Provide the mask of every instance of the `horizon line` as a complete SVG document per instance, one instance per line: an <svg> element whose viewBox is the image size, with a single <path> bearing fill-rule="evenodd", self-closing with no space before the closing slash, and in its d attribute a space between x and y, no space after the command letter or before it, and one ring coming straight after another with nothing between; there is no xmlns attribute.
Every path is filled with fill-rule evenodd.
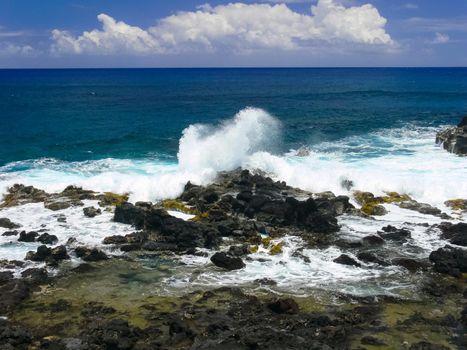
<svg viewBox="0 0 467 350"><path fill-rule="evenodd" d="M227 66L223 67L207 66L206 67L200 66L187 67L179 66L174 66L172 67L0 67L0 70L81 70L118 69L126 70L135 69L165 69L169 70L182 69L452 69L456 68L461 69L467 68L467 66L269 66Z"/></svg>

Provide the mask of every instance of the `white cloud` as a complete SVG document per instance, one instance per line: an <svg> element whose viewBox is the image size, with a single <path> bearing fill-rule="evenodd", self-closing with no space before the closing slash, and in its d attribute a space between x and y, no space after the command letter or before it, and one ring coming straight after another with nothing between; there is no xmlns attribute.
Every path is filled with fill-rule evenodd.
<svg viewBox="0 0 467 350"><path fill-rule="evenodd" d="M53 40L52 51L56 53L97 54L112 54L119 53L141 55L184 52L185 51L213 51L226 50L234 53L268 49L293 50L328 46L337 47L369 46L390 47L396 45L385 30L386 20L373 5L368 4L360 6L346 7L333 0L319 0L317 4L311 7L311 14L302 14L292 10L284 4L250 4L238 3L216 6L202 5L195 11L183 12L161 19L155 26L145 29L117 21L105 14L99 14L98 19L102 24L102 28L84 32L77 37L66 31L55 29L52 33Z"/></svg>
<svg viewBox="0 0 467 350"><path fill-rule="evenodd" d="M410 3L405 3L403 6L404 8L412 10L415 10L419 8L419 5L414 3L412 3L408 2Z"/></svg>
<svg viewBox="0 0 467 350"><path fill-rule="evenodd" d="M449 35L437 32L436 34L435 32L435 37L431 40L427 42L430 44L444 44L449 42L450 40L450 39Z"/></svg>
<svg viewBox="0 0 467 350"><path fill-rule="evenodd" d="M6 42L0 42L0 56L30 56L34 54L35 50L29 45L17 45L12 43Z"/></svg>

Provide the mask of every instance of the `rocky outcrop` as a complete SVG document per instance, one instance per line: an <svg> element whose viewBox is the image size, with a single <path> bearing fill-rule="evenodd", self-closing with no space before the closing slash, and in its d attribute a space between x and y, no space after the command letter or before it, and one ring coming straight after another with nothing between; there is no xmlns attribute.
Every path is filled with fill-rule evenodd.
<svg viewBox="0 0 467 350"><path fill-rule="evenodd" d="M432 252L429 257L430 261L434 264L434 270L440 273L448 274L455 277L459 277L463 273L467 272L467 250L459 248L455 248L451 246L446 246L444 247Z"/></svg>
<svg viewBox="0 0 467 350"><path fill-rule="evenodd" d="M217 252L210 259L213 264L217 266L225 269L230 271L232 270L236 270L241 269L245 267L245 265L241 258L233 256L230 255L224 252Z"/></svg>
<svg viewBox="0 0 467 350"><path fill-rule="evenodd" d="M436 138L436 143L441 144L444 149L452 153L460 155L467 155L467 116L465 116L460 123L456 127L447 129L437 133Z"/></svg>
<svg viewBox="0 0 467 350"><path fill-rule="evenodd" d="M450 243L457 245L463 246L467 246L467 223L462 223L454 224L447 222L443 222L438 226L442 232L441 237L445 239L449 240Z"/></svg>

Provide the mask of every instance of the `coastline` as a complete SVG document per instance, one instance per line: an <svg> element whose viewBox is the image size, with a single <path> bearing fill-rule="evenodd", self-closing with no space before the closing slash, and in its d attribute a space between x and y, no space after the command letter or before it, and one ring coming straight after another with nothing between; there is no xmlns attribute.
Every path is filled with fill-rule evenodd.
<svg viewBox="0 0 467 350"><path fill-rule="evenodd" d="M28 259L37 260L24 266L20 280L6 272L2 272L3 312L8 318L1 326L10 332L18 326L27 335L21 340L7 337L5 341L19 349L32 343L67 347L70 341L105 348L123 339L129 343L122 348L174 348L213 349L220 344L235 344L239 348L273 348L288 346L295 349L310 347L302 342L313 333L315 347L345 348L403 341L402 347L421 349L424 341L449 347L464 342L463 334L464 260L456 268L443 253L465 224L433 207L421 204L403 194L389 193L383 198L364 192L355 192L352 199L327 192L313 194L247 171L236 170L219 174L213 184L203 187L188 183L179 198L154 204L142 202L129 204L125 195L101 194L71 186L61 193L51 194L30 187L16 186L4 199L3 206L12 207L42 206L64 225L72 212L81 212L81 222L111 220L123 230L92 243L79 237L61 237L59 242L28 254ZM391 211L403 211L413 222L391 224ZM40 231L35 235L22 234L23 239L51 239ZM295 331L287 337L281 337L284 321ZM216 316L224 326L213 331ZM188 221L169 215L183 213ZM43 322L51 317L53 321L45 328ZM452 248L461 253L463 248ZM312 287L303 289L305 283Z"/></svg>

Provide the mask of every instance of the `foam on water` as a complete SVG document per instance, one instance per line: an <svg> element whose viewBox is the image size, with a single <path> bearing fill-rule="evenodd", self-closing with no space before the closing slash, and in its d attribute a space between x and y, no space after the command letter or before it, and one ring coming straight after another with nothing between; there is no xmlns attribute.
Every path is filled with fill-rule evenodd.
<svg viewBox="0 0 467 350"><path fill-rule="evenodd" d="M0 213L2 217L7 217L12 221L22 225L16 230L29 232L34 231L40 234L46 232L57 236L58 240L57 245L66 244L70 238L74 240L76 245L101 246L104 237L112 235L125 235L135 231L132 227L112 221L113 213L103 210L101 215L91 218L86 217L83 212L83 207L72 207L58 211L52 211L45 208L43 203L33 203L15 207L2 209ZM2 233L9 230L4 228L0 228L0 259L17 260L23 260L27 252L33 250L34 252L41 243L37 242L17 242L18 236L1 236ZM85 206L97 206L97 201L84 200ZM66 222L61 222L57 220L61 216L66 216ZM113 254L118 253L113 250Z"/></svg>
<svg viewBox="0 0 467 350"><path fill-rule="evenodd" d="M10 163L0 169L0 187L3 191L13 183L30 184L51 192L62 190L70 183L99 191L130 192L132 201L141 200L155 200L177 196L183 189L184 184L189 180L198 184L205 184L212 181L217 171L234 169L240 166L265 171L275 178L286 181L290 185L317 192L330 190L338 194L349 194L340 184L345 179L353 181L355 188L380 194L384 191L395 191L408 194L420 201L441 207L446 199L467 198L467 164L464 158L446 152L433 142L437 128L410 125L402 128L380 130L369 134L350 137L334 142L324 142L317 145L310 145L308 154L300 157L295 150L285 153L274 153L280 142L280 122L262 109L248 108L241 111L233 118L218 126L202 125L191 125L185 129L180 140L178 162L169 162L156 159L108 159L79 162L65 162L53 159L43 159Z"/></svg>
<svg viewBox="0 0 467 350"><path fill-rule="evenodd" d="M144 200L154 201L179 195L187 181L199 184L206 184L212 181L217 171L234 169L240 166L254 170L260 169L276 179L284 180L290 185L315 192L330 190L337 194L350 194L341 185L342 180L352 180L354 188L381 194L385 191L395 191L408 194L417 200L435 205L448 212L443 203L446 199L467 198L467 159L450 154L434 144L434 138L437 128L409 125L402 128L380 130L372 133L314 145L304 145L309 152L292 150L285 153L276 152L280 141L280 122L262 109L247 108L219 126L191 125L183 133L179 143L178 162L169 162L156 159L107 159L78 162L65 162L53 159L43 159L10 163L0 168L0 187L3 191L15 182L32 185L50 192L60 191L71 184L98 191L129 192L131 201ZM399 267L381 267L366 263L360 268L337 264L331 261L344 252L335 247L326 249L304 249L302 253L310 263L292 253L305 244L299 237L286 237L284 241L284 253L273 257L261 248L242 271L222 272L208 266L209 258L190 256L181 257L186 266L164 282L171 287L211 285L231 285L252 284L256 279L271 278L278 283L277 290L292 290L297 293L318 287L339 289L356 294L398 293L398 289L407 284L405 272ZM67 216L67 224L57 223L56 213L46 209L39 203L1 210L1 216L22 224L25 230L39 230L43 224L50 234L58 235L61 244L73 236L86 245L100 245L105 235L130 233L132 228L111 222L112 214L105 212L93 219L84 218L81 208L71 208L59 212ZM389 214L375 220L347 217L340 218L341 236L347 239L358 239L369 234L373 234L387 224L402 226L409 221L413 239L402 246L389 246L389 250L410 257L427 257L430 252L447 243L439 239L439 232L429 232L421 223L438 224L440 219L388 205ZM22 259L27 251L36 248L36 243L16 243L15 237L0 237L0 258Z"/></svg>

